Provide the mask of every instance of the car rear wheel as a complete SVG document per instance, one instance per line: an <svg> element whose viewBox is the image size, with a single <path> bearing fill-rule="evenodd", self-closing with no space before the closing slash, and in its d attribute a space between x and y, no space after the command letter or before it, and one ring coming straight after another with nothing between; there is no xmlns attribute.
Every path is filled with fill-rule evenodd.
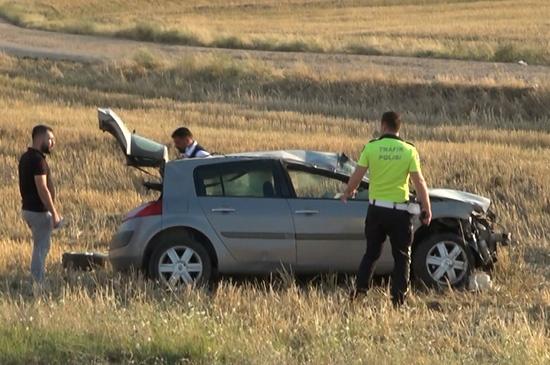
<svg viewBox="0 0 550 365"><path fill-rule="evenodd" d="M446 233L432 235L418 244L413 254L413 258L412 267L414 276L425 285L429 287L445 287L449 286L457 288L463 286L467 281L472 270L474 261L471 253L460 236L452 233Z"/></svg>
<svg viewBox="0 0 550 365"><path fill-rule="evenodd" d="M149 273L152 278L159 281L162 284L172 289L177 289L185 286L194 285L202 285L208 283L212 274L212 266L210 257L204 246L199 242L187 235L176 237L166 237L159 242L153 253L149 262Z"/></svg>

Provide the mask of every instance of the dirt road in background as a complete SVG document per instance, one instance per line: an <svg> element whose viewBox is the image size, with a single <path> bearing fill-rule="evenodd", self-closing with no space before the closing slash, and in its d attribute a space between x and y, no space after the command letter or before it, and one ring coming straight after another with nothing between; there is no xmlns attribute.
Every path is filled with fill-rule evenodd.
<svg viewBox="0 0 550 365"><path fill-rule="evenodd" d="M449 60L423 58L310 53L256 51L170 45L94 36L68 34L22 28L0 20L0 52L21 57L40 58L92 63L130 58L141 49L147 49L152 53L168 59L177 59L188 55L207 54L222 54L239 59L248 58L258 59L277 66L282 67L303 63L319 72L327 72L333 70L345 71L369 70L386 74L392 74L396 77L414 77L427 80L431 80L444 76L465 79L476 79L487 78L499 80L520 79L535 83L542 79L548 79L550 74L550 66L524 66L520 64Z"/></svg>

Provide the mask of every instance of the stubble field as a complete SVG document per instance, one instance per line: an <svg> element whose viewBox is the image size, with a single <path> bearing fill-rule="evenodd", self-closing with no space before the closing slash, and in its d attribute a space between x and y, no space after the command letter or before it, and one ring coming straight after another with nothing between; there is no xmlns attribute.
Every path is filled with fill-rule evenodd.
<svg viewBox="0 0 550 365"><path fill-rule="evenodd" d="M550 79L529 80L505 75L463 77L450 70L433 78L412 77L373 67L351 72L337 69L319 74L314 66L300 62L282 67L250 57L237 60L223 55L196 55L178 60L162 58L144 49L122 60L91 64L25 59L0 54L0 281L0 363L45 363L342 364L400 363L543 364L550 362L550 230L550 113ZM137 275L120 276L108 269L91 272L64 272L59 261L64 251L104 251L124 213L143 201L155 198L138 187L144 175L124 165L124 161L112 137L99 131L96 107L112 107L133 130L167 144L171 131L182 124L190 127L204 146L221 153L292 148L345 152L356 159L364 144L376 134L378 116L388 108L403 112L405 122L404 137L414 142L420 153L429 186L466 190L490 197L500 222L514 234L516 245L500 252L492 289L479 293L463 291L427 292L414 290L407 307L397 311L391 307L386 286L380 285L361 302L348 301L349 280L338 281L332 276L305 283L283 273L268 279L237 281L224 277L214 293L200 290L169 293ZM20 200L17 184L17 160L28 144L31 128L39 122L53 126L59 144L49 160L58 189L59 206L69 225L55 234L47 266L47 289L41 294L33 293L29 277L30 233L20 217Z"/></svg>

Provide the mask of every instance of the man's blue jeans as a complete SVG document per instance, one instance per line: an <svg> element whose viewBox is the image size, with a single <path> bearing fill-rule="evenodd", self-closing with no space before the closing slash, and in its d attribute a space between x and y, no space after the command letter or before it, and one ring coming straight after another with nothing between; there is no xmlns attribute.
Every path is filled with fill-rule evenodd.
<svg viewBox="0 0 550 365"><path fill-rule="evenodd" d="M23 210L22 213L24 219L31 229L33 241L33 247L31 265L31 273L35 282L41 283L44 279L46 259L50 248L51 236L53 228L52 216L50 212L36 212Z"/></svg>

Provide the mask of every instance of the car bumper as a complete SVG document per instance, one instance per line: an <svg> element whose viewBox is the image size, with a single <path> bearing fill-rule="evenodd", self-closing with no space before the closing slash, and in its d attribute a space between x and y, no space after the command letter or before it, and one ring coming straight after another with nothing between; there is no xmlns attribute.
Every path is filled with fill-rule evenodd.
<svg viewBox="0 0 550 365"><path fill-rule="evenodd" d="M498 233L492 232L490 235L489 239L490 243L495 244L499 244L503 246L507 246L511 244L512 242L512 237L511 233L507 232Z"/></svg>
<svg viewBox="0 0 550 365"><path fill-rule="evenodd" d="M138 270L142 269L143 259L142 254L144 245L147 240L147 234L146 229L151 227L152 218L144 219L138 218L124 221L119 227L118 230L112 237L109 249L109 260L112 266L115 271L123 271Z"/></svg>
<svg viewBox="0 0 550 365"><path fill-rule="evenodd" d="M133 270L137 270L141 269L141 262L140 257L136 257L133 252L127 246L119 249L109 249L109 260L114 271L119 272L127 272Z"/></svg>
<svg viewBox="0 0 550 365"><path fill-rule="evenodd" d="M502 228L499 224L496 224L496 217L494 213L489 211L485 214L480 214L476 216L473 216L472 224L470 232L473 234L473 241L471 244L478 256L479 261L482 266L489 267L498 260L497 256L498 246L509 246L512 242L512 237L511 233L504 231L500 231L495 230L496 225Z"/></svg>

